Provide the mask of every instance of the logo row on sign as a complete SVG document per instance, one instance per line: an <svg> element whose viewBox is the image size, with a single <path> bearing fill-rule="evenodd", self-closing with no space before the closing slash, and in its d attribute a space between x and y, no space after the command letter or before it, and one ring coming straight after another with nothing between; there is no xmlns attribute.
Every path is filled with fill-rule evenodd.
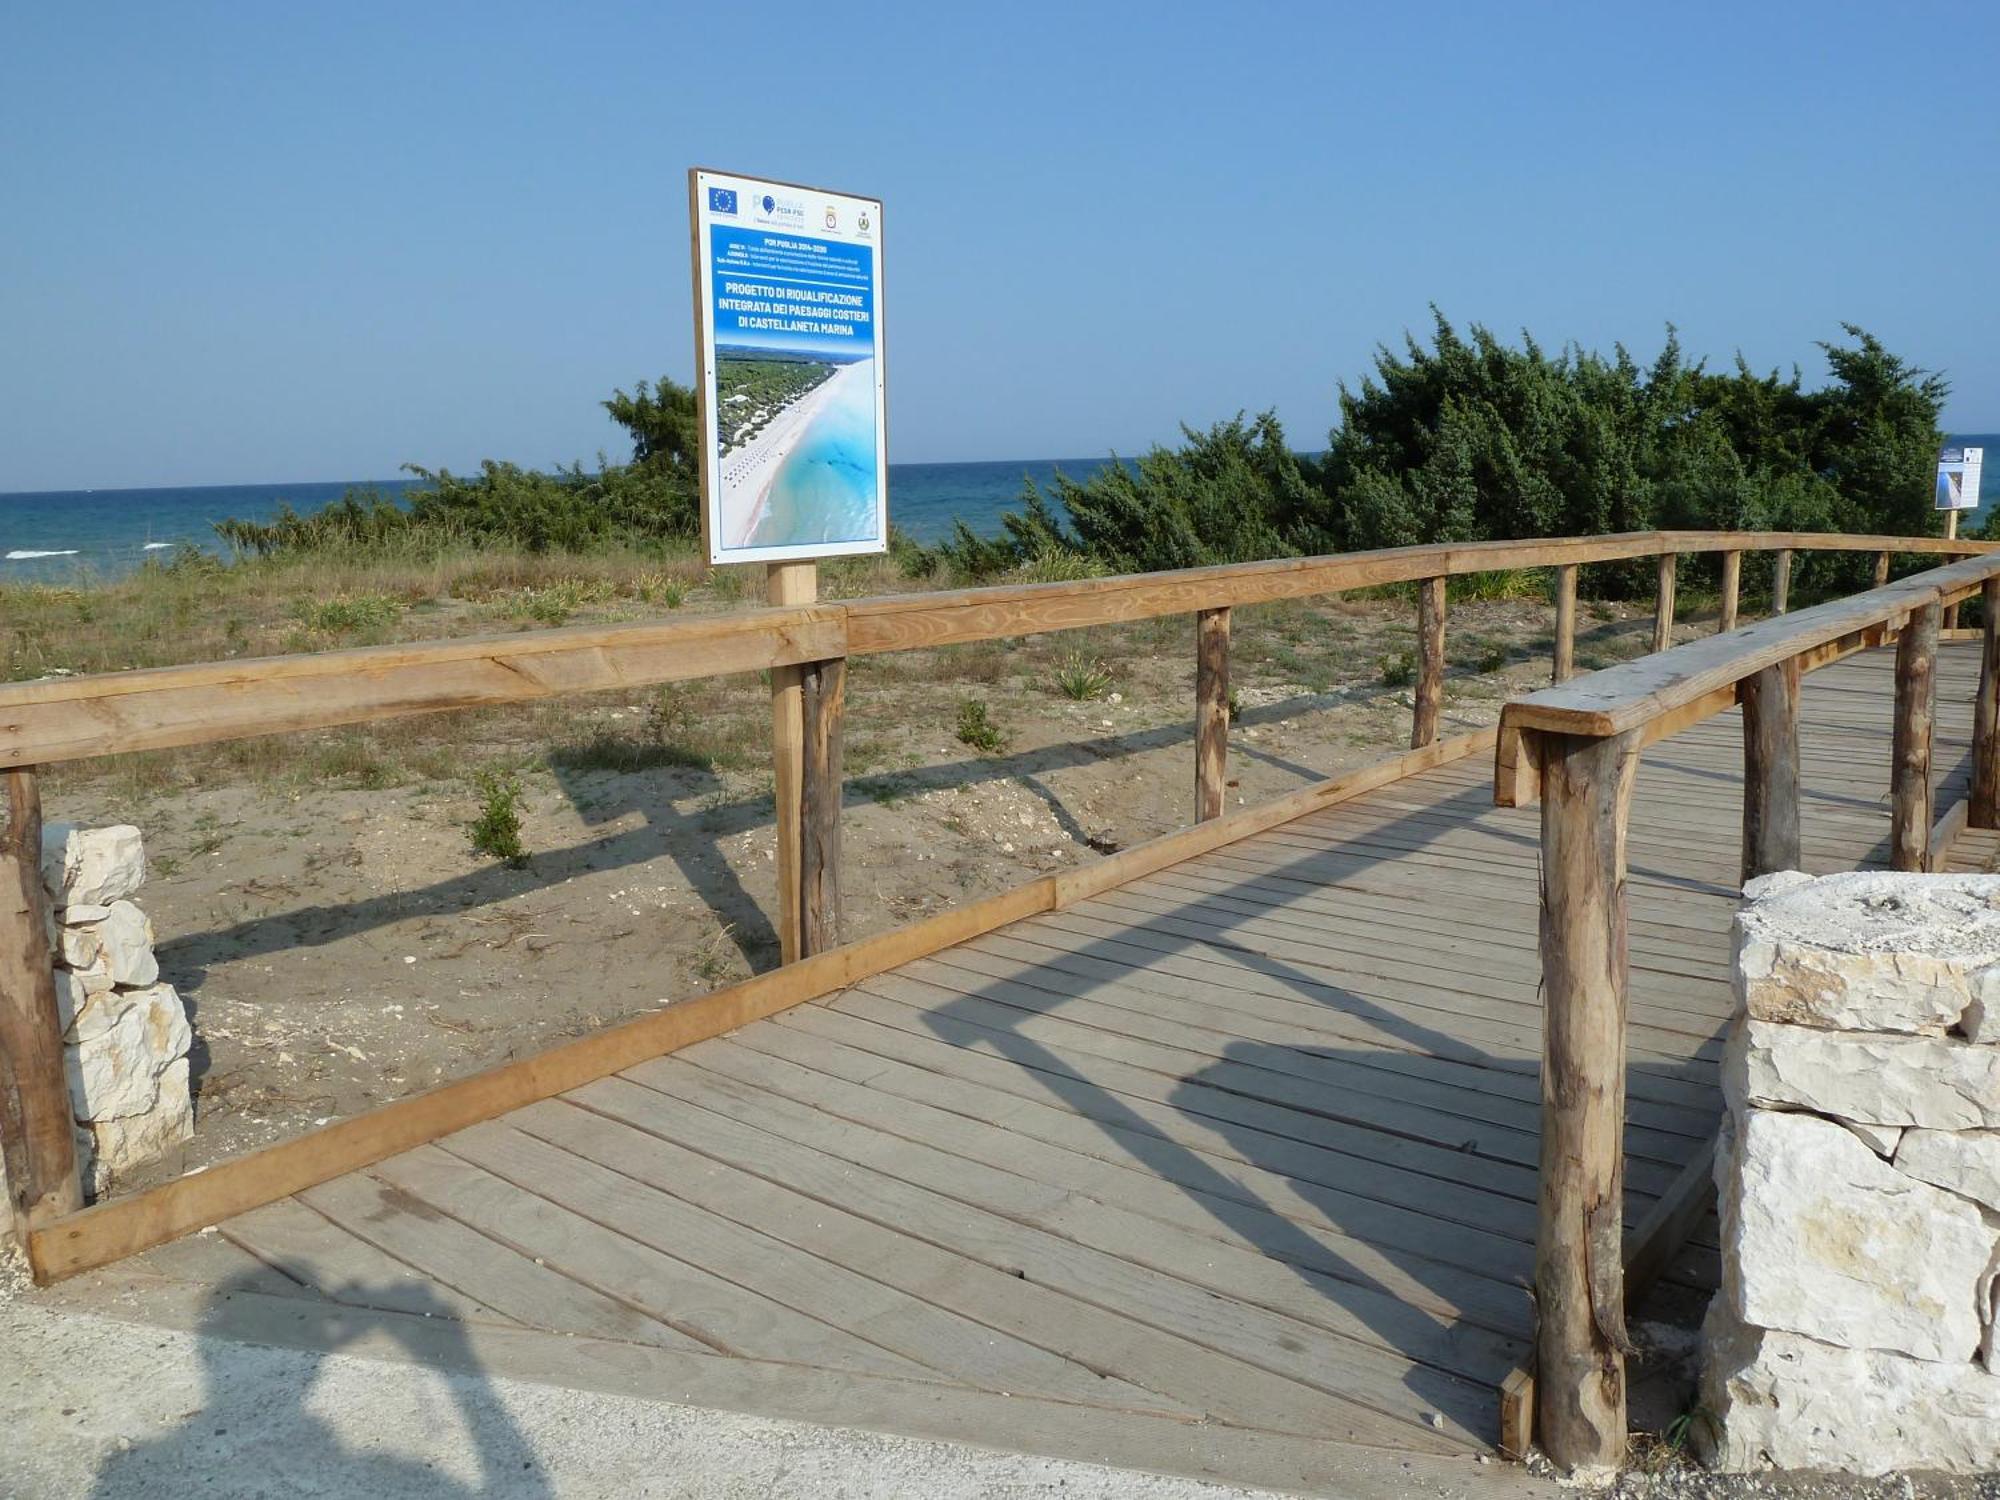
<svg viewBox="0 0 2000 1500"><path fill-rule="evenodd" d="M804 205L799 201L766 193L752 198L752 217L794 227L802 227L806 219ZM741 216L737 189L710 186L708 190L708 206L711 214ZM837 231L841 228L838 208L828 203L823 210L823 223L827 230ZM865 208L858 212L855 227L863 235L871 230L871 216Z"/></svg>

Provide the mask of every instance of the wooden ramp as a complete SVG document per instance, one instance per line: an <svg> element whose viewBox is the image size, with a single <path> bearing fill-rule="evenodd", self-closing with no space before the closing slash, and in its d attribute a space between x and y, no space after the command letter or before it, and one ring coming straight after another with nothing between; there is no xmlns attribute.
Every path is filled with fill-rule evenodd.
<svg viewBox="0 0 2000 1500"><path fill-rule="evenodd" d="M1354 1443L1420 1456L1485 1452L1496 1440L1497 1389L1529 1348L1539 1114L1538 811L1496 809L1484 759L1438 767L1053 913L1021 921L811 1003L304 1191L96 1278L181 1299L218 1330L336 1324L349 1308L453 1322L494 1346L538 1329L674 1399L790 1414L1273 1483L1230 1439ZM1633 807L1627 1229L1642 1221L1713 1136L1739 853L1741 729L1733 711L1648 750ZM1802 697L1805 862L1823 872L1885 862L1893 654L1876 650L1813 674ZM1939 809L1962 794L1978 649L1954 644L1939 659ZM1700 1233L1665 1281L1697 1294L1713 1283Z"/></svg>

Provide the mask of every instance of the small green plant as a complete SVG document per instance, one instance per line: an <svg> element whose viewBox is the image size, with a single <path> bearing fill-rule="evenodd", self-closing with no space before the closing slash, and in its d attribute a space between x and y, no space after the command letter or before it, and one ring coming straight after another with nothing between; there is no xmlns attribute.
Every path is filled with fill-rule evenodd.
<svg viewBox="0 0 2000 1500"><path fill-rule="evenodd" d="M1063 696L1075 701L1087 701L1102 697L1110 688L1113 679L1111 673L1101 660L1074 650L1064 657L1055 670L1052 681L1055 688Z"/></svg>
<svg viewBox="0 0 2000 1500"><path fill-rule="evenodd" d="M1476 670L1483 674L1496 672L1505 668L1511 660L1510 654L1504 646L1494 645L1485 650L1478 660Z"/></svg>
<svg viewBox="0 0 2000 1500"><path fill-rule="evenodd" d="M682 580L659 572L648 572L640 575L636 586L639 596L644 602L661 604L670 609L679 609L687 598L687 584Z"/></svg>
<svg viewBox="0 0 2000 1500"><path fill-rule="evenodd" d="M988 707L984 700L968 698L960 702L956 724L956 736L959 741L983 753L997 753L1005 747L1006 739L1001 730L991 719Z"/></svg>
<svg viewBox="0 0 2000 1500"><path fill-rule="evenodd" d="M1415 671L1414 659L1410 651L1398 651L1383 655L1377 660L1379 678L1383 686L1391 688L1406 686L1414 681Z"/></svg>
<svg viewBox="0 0 2000 1500"><path fill-rule="evenodd" d="M1226 709L1228 722L1232 724L1237 723L1241 718L1243 709L1239 693L1232 689L1227 696Z"/></svg>
<svg viewBox="0 0 2000 1500"><path fill-rule="evenodd" d="M401 608L395 600L380 594L356 595L340 595L324 600L298 600L293 607L293 616L309 629L337 636L382 629L394 623Z"/></svg>
<svg viewBox="0 0 2000 1500"><path fill-rule="evenodd" d="M735 602L741 598L744 590L744 581L740 571L733 569L711 569L708 575L708 582L717 599L727 602Z"/></svg>
<svg viewBox="0 0 2000 1500"><path fill-rule="evenodd" d="M470 827L469 834L473 849L516 868L526 865L527 855L521 836L520 805L523 793L518 777L512 771L480 770L475 779L475 786L481 801L480 813Z"/></svg>
<svg viewBox="0 0 2000 1500"><path fill-rule="evenodd" d="M1080 551L1048 546L1037 552L1020 566L1017 571L1020 581L1034 583L1073 582L1105 575L1108 571L1103 563Z"/></svg>

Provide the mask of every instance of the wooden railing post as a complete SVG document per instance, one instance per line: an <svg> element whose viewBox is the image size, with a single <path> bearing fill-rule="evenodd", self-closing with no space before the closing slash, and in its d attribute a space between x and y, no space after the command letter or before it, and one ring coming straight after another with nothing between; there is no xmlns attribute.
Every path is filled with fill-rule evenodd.
<svg viewBox="0 0 2000 1500"><path fill-rule="evenodd" d="M1775 871L1799 868L1801 860L1797 714L1799 666L1796 660L1764 668L1738 685L1743 718L1744 766L1741 878L1744 882Z"/></svg>
<svg viewBox="0 0 2000 1500"><path fill-rule="evenodd" d="M1877 588L1885 587L1889 580L1891 553L1885 550L1878 553L1875 560L1872 587Z"/></svg>
<svg viewBox="0 0 2000 1500"><path fill-rule="evenodd" d="M1231 611L1225 607L1197 612L1195 817L1198 822L1220 817L1224 807L1227 770L1227 741L1230 715L1229 698L1229 663Z"/></svg>
<svg viewBox="0 0 2000 1500"><path fill-rule="evenodd" d="M778 891L777 925L782 963L791 964L807 954L802 916L802 851L801 844L804 750L803 665L781 665L770 669L773 722L772 746ZM813 604L817 596L816 564L786 562L767 565L767 602L775 607Z"/></svg>
<svg viewBox="0 0 2000 1500"><path fill-rule="evenodd" d="M1773 614L1780 615L1787 613L1793 556L1792 549L1787 548L1776 551L1774 570L1773 601Z"/></svg>
<svg viewBox="0 0 2000 1500"><path fill-rule="evenodd" d="M1423 579L1419 585L1419 646L1411 747L1422 748L1436 741L1443 688L1445 656L1446 579L1441 577Z"/></svg>
<svg viewBox="0 0 2000 1500"><path fill-rule="evenodd" d="M1557 566L1556 573L1555 616L1552 673L1551 682L1559 684L1568 680L1574 673L1574 646L1578 568L1574 563Z"/></svg>
<svg viewBox="0 0 2000 1500"><path fill-rule="evenodd" d="M1981 668L1974 713L1971 788L1967 821L1972 828L2000 828L2000 579L1989 578L1982 583L1982 647Z"/></svg>
<svg viewBox="0 0 2000 1500"><path fill-rule="evenodd" d="M4 1159L11 1217L17 1230L81 1207L81 1189L76 1167L74 1132L48 933L48 898L41 881L42 812L36 770L23 767L0 774L6 785L6 830L0 837L0 1159Z"/></svg>
<svg viewBox="0 0 2000 1500"><path fill-rule="evenodd" d="M840 944L843 918L840 888L840 818L843 793L842 748L846 659L840 658L811 663L802 669L803 761L802 765L800 894L801 958L828 951Z"/></svg>
<svg viewBox="0 0 2000 1500"><path fill-rule="evenodd" d="M1677 554L1669 550L1659 556L1656 596L1656 609L1651 650L1656 653L1666 650L1670 646L1675 610L1675 595Z"/></svg>
<svg viewBox="0 0 2000 1500"><path fill-rule="evenodd" d="M1891 866L1897 871L1921 871L1927 869L1933 820L1931 775L1932 729L1935 690L1934 663L1941 611L1935 600L1913 611L1898 640L1891 796Z"/></svg>
<svg viewBox="0 0 2000 1500"><path fill-rule="evenodd" d="M1538 732L1536 757L1542 772L1542 889L1540 935L1545 1010L1536 1284L1537 1433L1550 1458L1565 1468L1619 1464L1626 1446L1622 1161L1628 973L1625 844L1629 799L1639 757L1635 731L1603 739Z"/></svg>
<svg viewBox="0 0 2000 1500"><path fill-rule="evenodd" d="M1721 569L1721 594L1718 633L1726 633L1735 629L1738 622L1742 553L1736 549L1723 553Z"/></svg>

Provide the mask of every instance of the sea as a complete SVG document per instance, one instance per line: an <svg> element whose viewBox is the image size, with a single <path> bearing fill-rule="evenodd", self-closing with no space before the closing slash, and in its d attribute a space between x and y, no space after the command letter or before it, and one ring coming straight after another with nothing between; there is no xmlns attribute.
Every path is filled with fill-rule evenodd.
<svg viewBox="0 0 2000 1500"><path fill-rule="evenodd" d="M0 493L0 582L80 582L115 579L184 545L219 554L226 552L212 525L221 519L267 520L283 504L305 514L336 501L351 488L369 487L396 498L419 481L392 479L215 486ZM1028 480L1046 490L1058 470L1080 480L1109 463L1106 458L889 465L891 521L921 542L934 542L949 534L959 520L981 535L997 534L1002 514L1016 506ZM2000 434L1963 434L1950 438L1953 444L1983 445L1988 451L1978 511L1961 517L1961 529L1976 529L2000 500Z"/></svg>

